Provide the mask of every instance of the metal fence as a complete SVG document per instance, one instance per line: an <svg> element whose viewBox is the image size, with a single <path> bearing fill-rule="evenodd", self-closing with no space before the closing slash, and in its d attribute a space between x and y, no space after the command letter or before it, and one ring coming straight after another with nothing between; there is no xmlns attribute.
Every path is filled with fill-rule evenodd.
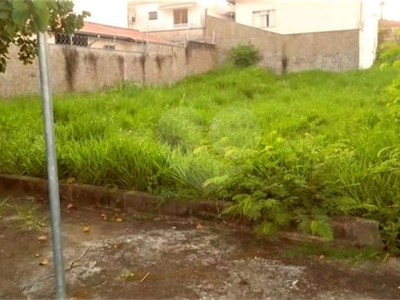
<svg viewBox="0 0 400 300"><path fill-rule="evenodd" d="M71 34L72 35L60 33L62 34L55 34L53 39L48 42L58 45L62 45L74 47L79 47L95 49L100 49L112 51L123 51L139 53L147 53L152 42L146 41L146 38L134 40L134 39L116 37L107 37L99 35Z"/></svg>
<svg viewBox="0 0 400 300"><path fill-rule="evenodd" d="M171 46L186 47L189 42L192 41L200 42L210 44L216 44L218 37L215 32L210 36L206 36L204 32L195 34L189 31L182 31L174 35L172 31L169 36L159 35L157 33L143 32L142 37L135 40L135 39L97 35L88 35L80 33L74 34L55 34L52 39L48 39L50 44L63 45L73 47L78 47L114 51L120 51L146 54L156 49L160 46Z"/></svg>

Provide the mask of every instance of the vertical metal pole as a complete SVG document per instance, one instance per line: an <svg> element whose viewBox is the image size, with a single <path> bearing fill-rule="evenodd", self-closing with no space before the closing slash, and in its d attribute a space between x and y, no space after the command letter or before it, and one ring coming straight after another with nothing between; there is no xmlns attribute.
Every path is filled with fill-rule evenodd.
<svg viewBox="0 0 400 300"><path fill-rule="evenodd" d="M64 266L62 249L61 228L61 222L60 205L57 161L55 148L54 127L53 125L54 121L53 114L51 84L49 78L48 51L47 38L46 33L39 32L37 36L39 52L39 62L42 98L42 106L44 118L44 124L46 145L49 191L51 214L52 237L53 259L55 268L56 290L57 299L64 300L66 296L64 270Z"/></svg>

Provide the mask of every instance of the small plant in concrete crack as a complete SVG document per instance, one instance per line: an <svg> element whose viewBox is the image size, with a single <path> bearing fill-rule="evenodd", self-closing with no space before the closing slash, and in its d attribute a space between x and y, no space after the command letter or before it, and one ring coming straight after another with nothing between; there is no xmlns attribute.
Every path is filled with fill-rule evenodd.
<svg viewBox="0 0 400 300"><path fill-rule="evenodd" d="M0 219L2 219L4 215L6 207L7 207L7 202L9 198L7 196L7 198L1 201L0 202Z"/></svg>
<svg viewBox="0 0 400 300"><path fill-rule="evenodd" d="M9 206L15 211L16 215L14 220L16 226L20 229L29 231L34 230L42 230L46 225L46 218L39 216L38 212L40 205L34 202L30 202L28 203L15 203Z"/></svg>

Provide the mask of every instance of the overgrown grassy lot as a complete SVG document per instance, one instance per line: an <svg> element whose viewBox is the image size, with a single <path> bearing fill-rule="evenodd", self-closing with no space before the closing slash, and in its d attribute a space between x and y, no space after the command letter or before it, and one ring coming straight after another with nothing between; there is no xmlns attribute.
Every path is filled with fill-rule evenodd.
<svg viewBox="0 0 400 300"><path fill-rule="evenodd" d="M226 199L234 203L229 212L242 214L254 220L262 232L269 233L294 221L303 230L331 238L328 216L343 214L372 218L380 222L387 248L397 252L400 223L400 132L399 115L395 100L396 86L392 83L398 73L395 68L374 69L339 73L316 71L278 76L256 67L240 69L226 67L203 75L188 78L170 87L141 88L127 83L109 91L92 94L74 94L56 97L54 105L60 179L64 180L145 191L168 197L183 199ZM41 103L39 97L0 102L0 172L45 177L46 170Z"/></svg>

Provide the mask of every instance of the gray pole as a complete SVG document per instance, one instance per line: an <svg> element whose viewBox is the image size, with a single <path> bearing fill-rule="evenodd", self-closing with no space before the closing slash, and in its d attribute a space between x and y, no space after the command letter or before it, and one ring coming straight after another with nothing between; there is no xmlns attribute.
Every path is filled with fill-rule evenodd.
<svg viewBox="0 0 400 300"><path fill-rule="evenodd" d="M54 124L52 101L51 84L49 78L48 51L47 38L46 33L39 32L37 35L39 55L39 62L42 98L42 107L44 118L44 124L46 144L49 191L51 214L52 237L53 259L55 268L56 290L57 299L64 300L66 297L64 270L61 233L61 226L60 205L59 190L57 162L55 146L54 129L53 122Z"/></svg>

